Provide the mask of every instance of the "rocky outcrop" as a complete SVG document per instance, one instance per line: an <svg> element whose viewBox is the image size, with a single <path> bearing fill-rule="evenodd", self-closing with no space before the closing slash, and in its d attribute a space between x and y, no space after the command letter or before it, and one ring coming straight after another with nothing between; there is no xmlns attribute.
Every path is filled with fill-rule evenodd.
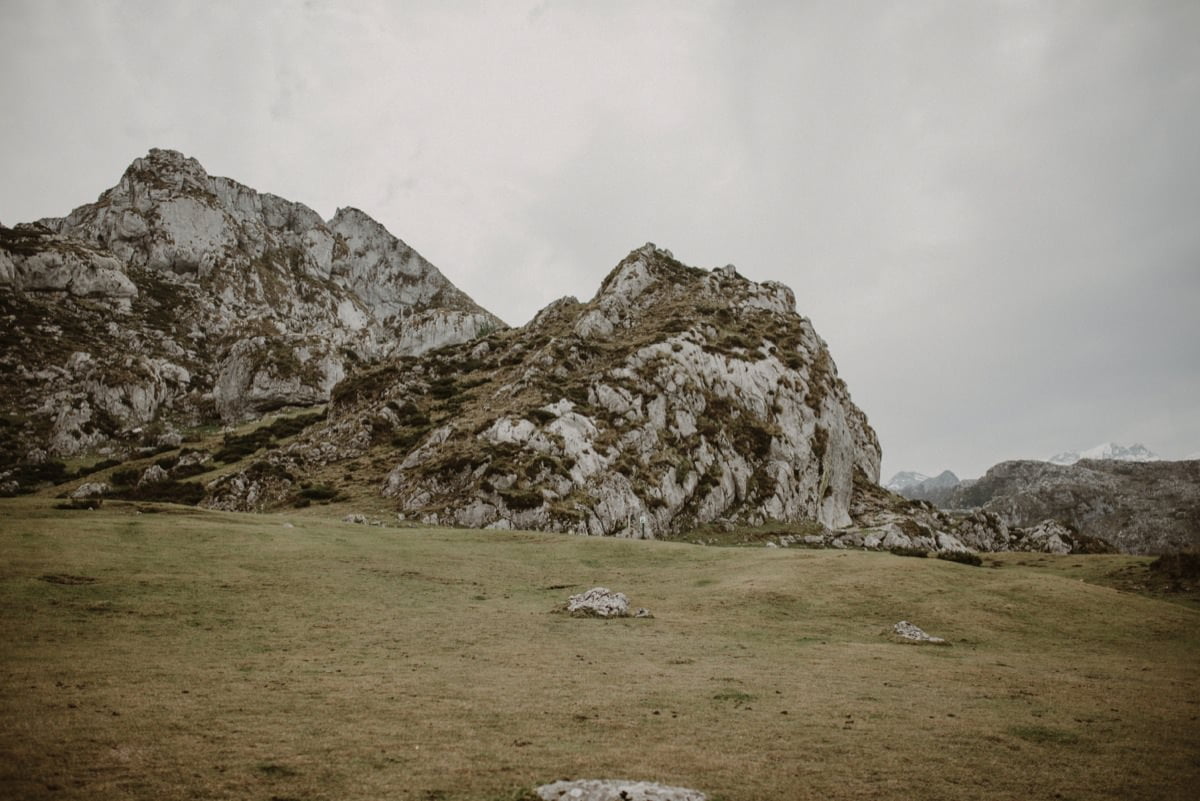
<svg viewBox="0 0 1200 801"><path fill-rule="evenodd" d="M953 512L939 509L927 501L911 500L889 491L860 475L857 479L851 513L855 524L843 530L828 532L821 542L804 544L838 547L863 547L871 549L917 549L929 551L958 551L965 550L989 552L1026 551L1057 553L1106 553L1114 550L1109 543L1052 521L1042 521L1028 529L1009 524L999 513L977 509Z"/></svg>
<svg viewBox="0 0 1200 801"><path fill-rule="evenodd" d="M929 644L948 645L947 641L943 638L932 636L928 634L916 625L906 621L900 621L893 626L892 631L893 636L902 641L923 644Z"/></svg>
<svg viewBox="0 0 1200 801"><path fill-rule="evenodd" d="M334 391L329 422L272 456L283 470L300 477L333 461L392 461L380 488L406 516L431 523L480 527L540 529L630 537L664 537L711 521L817 520L830 527L848 526L856 471L877 481L880 452L875 435L839 377L827 348L807 319L795 313L792 292L781 284L749 282L730 267L709 271L683 266L667 251L648 245L629 254L604 281L597 295L586 304L567 297L542 310L528 326L390 365L342 382ZM237 495L217 492L211 503L226 508L240 508ZM287 488L274 487L276 503L288 503Z"/></svg>
<svg viewBox="0 0 1200 801"><path fill-rule="evenodd" d="M78 298L86 298L111 303L116 311L129 311L132 299L138 295L136 286L125 274L119 261L109 253L66 236L50 234L39 228L19 227L15 230L0 227L0 291L28 293L63 293Z"/></svg>
<svg viewBox="0 0 1200 801"><path fill-rule="evenodd" d="M565 609L571 617L598 617L602 618L627 617L652 618L649 610L642 608L631 611L628 598L624 593L612 591L604 587L595 587L585 592L572 596L568 599Z"/></svg>
<svg viewBox="0 0 1200 801"><path fill-rule="evenodd" d="M1046 528L1042 521L1057 520L1069 536L1101 538L1125 552L1144 554L1164 553L1200 547L1200 461L1164 462L1144 462L1105 460L1082 460L1069 466L1035 461L1011 461L996 465L971 486L960 488L946 503L958 509L976 508L1002 520L1006 525L1044 530L1047 543L1063 532Z"/></svg>
<svg viewBox="0 0 1200 801"><path fill-rule="evenodd" d="M334 384L373 361L467 341L504 325L452 285L433 265L361 211L343 208L328 222L305 206L206 173L198 162L170 150L153 150L128 168L117 185L67 216L0 230L0 343L0 407L6 412L0 431L0 473L38 447L58 458L101 449L123 453L171 428L246 419L285 406L325 403Z"/></svg>

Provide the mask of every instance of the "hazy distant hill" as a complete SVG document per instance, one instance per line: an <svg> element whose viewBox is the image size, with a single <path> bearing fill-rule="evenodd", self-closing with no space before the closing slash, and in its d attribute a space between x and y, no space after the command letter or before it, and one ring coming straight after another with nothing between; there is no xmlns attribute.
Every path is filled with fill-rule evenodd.
<svg viewBox="0 0 1200 801"><path fill-rule="evenodd" d="M1082 459L1128 461L1141 462L1156 461L1161 458L1142 445L1137 443L1130 446L1124 446L1110 442L1106 442L1083 451L1068 451L1059 453L1051 457L1048 461L1053 464L1064 465L1074 464Z"/></svg>

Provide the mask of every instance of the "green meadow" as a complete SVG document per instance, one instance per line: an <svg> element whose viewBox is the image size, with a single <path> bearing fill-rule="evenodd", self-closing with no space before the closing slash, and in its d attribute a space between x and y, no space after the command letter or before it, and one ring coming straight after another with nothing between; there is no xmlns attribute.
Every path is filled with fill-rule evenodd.
<svg viewBox="0 0 1200 801"><path fill-rule="evenodd" d="M1200 782L1200 607L1135 592L1149 559L1126 556L986 555L983 567L873 553L593 539L552 534L361 526L320 518L318 510L276 515L216 513L185 507L110 501L96 511L56 509L53 498L0 500L0 797L16 799L178 799L510 801L555 778L629 777L694 787L725 801L820 799L1192 799ZM558 611L568 596L598 585L624 592L653 619L574 619ZM911 646L887 635L903 619L949 640L950 646Z"/></svg>

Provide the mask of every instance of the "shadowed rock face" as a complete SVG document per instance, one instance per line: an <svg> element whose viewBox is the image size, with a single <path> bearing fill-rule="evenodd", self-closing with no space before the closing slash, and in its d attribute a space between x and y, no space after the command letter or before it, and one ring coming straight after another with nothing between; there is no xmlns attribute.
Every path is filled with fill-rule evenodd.
<svg viewBox="0 0 1200 801"><path fill-rule="evenodd" d="M153 150L128 168L117 185L67 216L0 231L0 317L7 332L0 344L0 365L9 379L1 390L3 409L24 419L16 429L6 427L0 466L22 460L33 447L61 457L104 446L123 448L122 434L132 429L245 419L284 406L325 402L333 385L362 364L394 354L414 354L469 339L503 324L452 285L435 267L361 211L343 208L327 223L309 208L206 173L197 161L170 150Z"/></svg>
<svg viewBox="0 0 1200 801"><path fill-rule="evenodd" d="M1083 460L1069 466L1036 461L1008 461L992 467L979 481L955 491L944 503L952 508L977 508L996 515L1012 526L1032 526L1050 517L1068 524L1086 535L1101 538L1129 553L1162 553L1200 547L1200 461L1162 462L1136 462L1105 460Z"/></svg>
<svg viewBox="0 0 1200 801"><path fill-rule="evenodd" d="M542 310L528 326L390 365L337 386L328 422L270 458L279 463L274 487L248 486L245 481L214 487L213 505L242 509L249 494L285 501L294 488L281 474L300 478L332 461L391 462L379 488L407 516L434 523L479 527L526 528L633 537L661 537L712 521L818 520L831 527L847 525L855 471L877 481L880 455L877 439L837 374L827 348L807 319L795 313L792 292L781 284L749 282L730 267L707 271L682 265L667 252L651 245L635 250L612 271L589 303L566 297Z"/></svg>

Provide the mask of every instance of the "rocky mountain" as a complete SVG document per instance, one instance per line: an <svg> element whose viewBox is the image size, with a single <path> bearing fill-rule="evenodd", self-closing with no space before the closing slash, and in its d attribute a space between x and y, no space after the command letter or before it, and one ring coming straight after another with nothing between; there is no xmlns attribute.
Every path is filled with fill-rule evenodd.
<svg viewBox="0 0 1200 801"><path fill-rule="evenodd" d="M1142 462L1156 461L1161 458L1143 445L1135 443L1131 446L1124 446L1110 442L1106 442L1081 452L1069 451L1056 454L1048 460L1051 464L1062 465L1070 465L1082 460L1108 460Z"/></svg>
<svg viewBox="0 0 1200 801"><path fill-rule="evenodd" d="M998 513L977 509L961 512L945 512L926 500L910 500L877 485L860 475L856 477L856 486L851 509L854 525L841 531L827 532L823 537L813 538L808 543L840 547L932 550L942 552L969 550L988 552L1011 551L1031 551L1061 554L1074 553L1107 553L1115 550L1109 543L1053 519L1042 519L1022 527L1010 524Z"/></svg>
<svg viewBox="0 0 1200 801"><path fill-rule="evenodd" d="M16 465L89 452L122 456L187 426L244 420L284 406L322 404L339 380L385 357L419 354L447 344L465 342L504 325L459 290L419 254L361 211L345 207L326 222L310 208L205 172L198 162L170 150L153 150L127 169L117 185L65 216L0 230L0 409L0 484Z"/></svg>
<svg viewBox="0 0 1200 801"><path fill-rule="evenodd" d="M927 481L930 477L919 472L913 471L901 471L892 476L883 486L890 491L898 493Z"/></svg>
<svg viewBox="0 0 1200 801"><path fill-rule="evenodd" d="M1090 536L1101 538L1129 553L1164 553L1200 547L1200 461L1145 461L1083 460L1069 466L1036 461L1009 461L996 465L970 486L959 486L942 506L961 509L973 508L992 513L1011 526L1031 526L1050 517Z"/></svg>
<svg viewBox="0 0 1200 801"><path fill-rule="evenodd" d="M903 486L898 489L888 488L911 500L925 500L941 506L961 484L970 484L972 480L962 481L952 471L946 470L934 477L925 477L918 481L903 482ZM921 474L911 474L915 476Z"/></svg>
<svg viewBox="0 0 1200 801"><path fill-rule="evenodd" d="M881 450L865 416L853 403L826 347L807 319L795 313L793 293L782 284L751 282L729 267L708 271L682 265L667 251L649 244L630 253L606 278L588 303L565 297L542 310L527 326L390 364L342 382L335 388L327 420L246 470L210 485L210 505L233 510L294 503L302 486L337 475L335 464L354 463L357 481L374 469L378 490L405 516L427 522L478 527L545 529L600 535L660 537L715 521L757 524L769 520L815 520L829 527L849 526L855 473L877 482Z"/></svg>

